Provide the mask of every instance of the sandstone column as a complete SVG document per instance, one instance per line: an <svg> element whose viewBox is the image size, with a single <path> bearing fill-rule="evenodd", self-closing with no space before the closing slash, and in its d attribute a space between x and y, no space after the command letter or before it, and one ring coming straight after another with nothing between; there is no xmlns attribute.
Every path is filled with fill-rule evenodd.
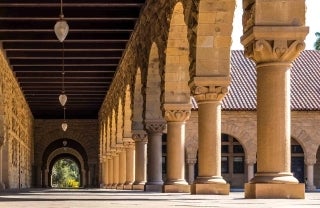
<svg viewBox="0 0 320 208"><path fill-rule="evenodd" d="M167 173L167 177L163 188L163 192L170 192L172 193L181 192L190 193L190 187L185 179L185 122L189 119L191 112L191 104L164 104L163 108L164 110L164 116L167 122Z"/></svg>
<svg viewBox="0 0 320 208"><path fill-rule="evenodd" d="M166 128L166 124L162 121L146 121L146 124L145 124L148 135L147 156L147 182L145 186L145 191L160 192L162 192L163 181L162 178L162 133L165 128Z"/></svg>
<svg viewBox="0 0 320 208"><path fill-rule="evenodd" d="M107 157L104 156L104 160L103 160L104 162L103 163L104 169L103 170L104 172L103 183L105 189L108 183L109 183L108 181L109 177L108 176L108 161Z"/></svg>
<svg viewBox="0 0 320 208"><path fill-rule="evenodd" d="M277 27L267 26L253 26L242 38L242 43L245 47L245 55L255 61L257 73L257 173L250 183L245 185L245 198L304 198L304 184L299 184L297 179L292 176L291 169L290 138L291 138L290 95L290 68L292 62L304 48L304 40L309 28L296 26ZM292 6L292 8L298 8L296 4L304 5L300 0L293 3L288 1L279 2L273 1L273 5L261 2L257 5L261 10L263 5L264 9L273 8L279 4ZM269 15L265 13L265 19ZM291 14L296 11L290 11ZM261 20L253 19L259 22Z"/></svg>
<svg viewBox="0 0 320 208"><path fill-rule="evenodd" d="M195 168L196 159L187 159L188 171L188 183L191 184L193 183L195 178L194 174Z"/></svg>
<svg viewBox="0 0 320 208"><path fill-rule="evenodd" d="M147 135L145 131L139 131L141 132L137 132L133 133L133 138L135 142L135 180L132 187L133 190L144 190L144 188L146 181L146 161L147 139Z"/></svg>
<svg viewBox="0 0 320 208"><path fill-rule="evenodd" d="M132 186L134 182L135 174L135 149L134 142L130 137L130 142L124 142L124 144L126 151L126 181L124 185L124 189L127 190L132 190ZM126 140L125 138L124 140Z"/></svg>
<svg viewBox="0 0 320 208"><path fill-rule="evenodd" d="M198 104L198 136L199 134L198 142L199 146L198 153L198 176L195 182L192 186L192 194L229 194L230 187L222 177L221 174L221 102L228 90L227 89L229 82L227 81L220 86L219 85L203 86L197 86L197 79L195 79L194 95Z"/></svg>
<svg viewBox="0 0 320 208"><path fill-rule="evenodd" d="M124 185L126 181L126 152L124 148L121 148L121 150L119 154L119 184L117 185L117 189L121 190L124 189Z"/></svg>
<svg viewBox="0 0 320 208"><path fill-rule="evenodd" d="M248 163L247 166L247 172L248 170L247 177L248 181L250 181L254 176L254 164L252 163Z"/></svg>
<svg viewBox="0 0 320 208"><path fill-rule="evenodd" d="M113 181L112 188L115 189L116 189L118 184L119 184L119 153L115 152L113 155Z"/></svg>
<svg viewBox="0 0 320 208"><path fill-rule="evenodd" d="M316 163L316 159L315 158L313 159L306 158L306 161L305 162L307 166L307 170L306 183L306 187L308 191L312 191L316 190L316 186L314 184L314 164Z"/></svg>
<svg viewBox="0 0 320 208"><path fill-rule="evenodd" d="M3 178L2 174L3 168L2 163L3 163L2 159L3 161L2 153L3 155L2 147L3 149L2 142L3 141L0 137L0 190L4 190L5 188L5 186L3 182Z"/></svg>
<svg viewBox="0 0 320 208"><path fill-rule="evenodd" d="M113 174L114 176L113 171L113 159L111 155L109 155L108 158L108 181L107 188L110 189L112 188L113 182L114 181Z"/></svg>

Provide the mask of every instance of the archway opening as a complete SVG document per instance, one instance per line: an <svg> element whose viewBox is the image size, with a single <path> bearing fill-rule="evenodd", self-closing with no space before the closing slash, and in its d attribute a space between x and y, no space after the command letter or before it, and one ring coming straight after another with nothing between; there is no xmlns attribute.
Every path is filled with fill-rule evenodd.
<svg viewBox="0 0 320 208"><path fill-rule="evenodd" d="M299 181L300 183L304 183L305 182L305 178L304 157L304 152L302 147L298 142L298 141L293 138L291 138L291 170L294 175Z"/></svg>
<svg viewBox="0 0 320 208"><path fill-rule="evenodd" d="M51 187L56 188L79 188L80 186L80 173L78 164L73 160L69 158L62 158L58 160L57 160L52 167L51 182Z"/></svg>

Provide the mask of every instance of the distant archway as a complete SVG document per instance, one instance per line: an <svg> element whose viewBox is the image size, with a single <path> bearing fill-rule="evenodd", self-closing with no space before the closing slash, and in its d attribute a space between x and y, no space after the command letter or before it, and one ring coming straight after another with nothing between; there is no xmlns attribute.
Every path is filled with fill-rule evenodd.
<svg viewBox="0 0 320 208"><path fill-rule="evenodd" d="M81 187L81 165L78 159L72 155L70 154L61 154L57 156L51 161L49 168L50 178L50 187L57 188L77 188Z"/></svg>
<svg viewBox="0 0 320 208"><path fill-rule="evenodd" d="M85 150L81 144L74 140L70 139L62 138L64 139L59 139L53 142L46 148L42 157L42 187L51 187L51 180L52 168L55 162L63 158L69 158L76 162L79 168L80 176L80 187L86 187L89 175L88 159L87 154Z"/></svg>

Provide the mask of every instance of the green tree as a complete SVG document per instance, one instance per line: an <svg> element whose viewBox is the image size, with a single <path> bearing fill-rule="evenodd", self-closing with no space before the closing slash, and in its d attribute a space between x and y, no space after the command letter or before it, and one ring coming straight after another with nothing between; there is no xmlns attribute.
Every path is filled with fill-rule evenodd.
<svg viewBox="0 0 320 208"><path fill-rule="evenodd" d="M60 159L53 165L52 172L52 184L54 187L63 188L71 188L78 187L80 182L80 178L79 169L77 165L73 160L69 159Z"/></svg>
<svg viewBox="0 0 320 208"><path fill-rule="evenodd" d="M317 39L316 40L315 44L314 42L314 47L316 50L320 50L320 32L316 32L315 34Z"/></svg>

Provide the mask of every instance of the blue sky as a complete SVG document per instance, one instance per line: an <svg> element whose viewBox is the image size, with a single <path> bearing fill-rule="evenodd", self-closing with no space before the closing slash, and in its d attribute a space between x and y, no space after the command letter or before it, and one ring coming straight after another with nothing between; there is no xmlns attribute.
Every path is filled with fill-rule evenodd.
<svg viewBox="0 0 320 208"><path fill-rule="evenodd" d="M306 24L309 28L309 33L307 37L306 38L306 49L314 49L313 45L316 39L315 34L315 32L320 32L320 1L318 0L306 0ZM237 50L243 50L243 47L240 42L240 37L242 34L242 21L241 23L242 17L242 0L236 0L237 4L234 21L233 34L232 33L233 40L232 49Z"/></svg>

